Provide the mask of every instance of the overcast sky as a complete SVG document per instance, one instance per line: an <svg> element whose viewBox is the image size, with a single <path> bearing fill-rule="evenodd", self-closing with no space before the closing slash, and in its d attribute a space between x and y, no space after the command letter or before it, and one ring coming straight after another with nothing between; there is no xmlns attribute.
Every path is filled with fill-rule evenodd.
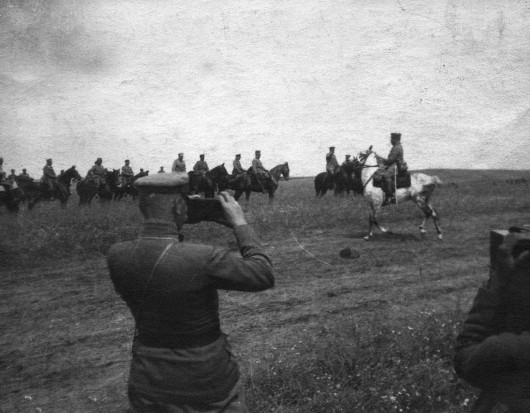
<svg viewBox="0 0 530 413"><path fill-rule="evenodd" d="M0 150L7 169L27 167L32 176L40 176L45 159L52 156L57 170L76 164L83 176L99 155L107 167L118 167L129 157L133 167L156 171L161 164L168 169L179 151L184 151L189 168L203 152L211 167L226 161L230 166L234 153L243 153L243 165L249 165L255 149L261 149L266 168L289 160L292 175L311 175L324 170L327 147L334 144L339 160L372 146L384 156L389 152L389 132L402 132L406 159L411 168L501 168L530 169L530 3L523 0L449 0L445 1L285 0L176 1L105 0L1 0L0 5Z"/></svg>

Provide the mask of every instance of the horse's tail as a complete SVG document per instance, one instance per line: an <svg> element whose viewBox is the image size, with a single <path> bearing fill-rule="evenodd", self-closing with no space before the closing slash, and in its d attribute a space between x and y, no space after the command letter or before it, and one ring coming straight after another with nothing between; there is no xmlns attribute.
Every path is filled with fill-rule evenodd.
<svg viewBox="0 0 530 413"><path fill-rule="evenodd" d="M443 182L439 177L435 175L435 176L432 177L434 185L437 186L443 186Z"/></svg>

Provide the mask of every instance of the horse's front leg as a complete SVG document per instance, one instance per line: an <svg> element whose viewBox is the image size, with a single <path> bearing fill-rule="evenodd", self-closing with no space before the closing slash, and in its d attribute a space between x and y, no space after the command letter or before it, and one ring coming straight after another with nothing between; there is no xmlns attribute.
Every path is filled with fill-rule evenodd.
<svg viewBox="0 0 530 413"><path fill-rule="evenodd" d="M443 234L439 220L440 221L439 217L437 213L430 203L431 202L427 201L427 207L430 209L432 218L436 229L438 234L438 239L442 240L443 238Z"/></svg>

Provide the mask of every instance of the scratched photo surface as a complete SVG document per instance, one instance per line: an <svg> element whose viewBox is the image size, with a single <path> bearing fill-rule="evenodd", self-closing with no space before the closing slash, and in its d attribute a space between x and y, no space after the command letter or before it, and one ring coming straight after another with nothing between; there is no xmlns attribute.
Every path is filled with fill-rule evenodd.
<svg viewBox="0 0 530 413"><path fill-rule="evenodd" d="M269 163L290 160L293 175L306 176L320 172L323 152L333 143L339 154L356 153L372 144L376 150L387 153L389 132L402 132L411 168L443 167L456 168L526 168L530 152L528 139L530 96L530 7L526 1L375 1L305 1L234 1L219 3L212 1L73 1L5 0L0 5L0 110L0 132L6 166L37 172L46 158L53 155L56 165L76 165L85 172L100 155L109 164L119 164L126 158L151 170L163 164L168 168L178 152L185 152L190 161L203 152L215 164L230 161L235 153L243 153L242 161L250 162L254 149L262 149L262 161Z"/></svg>
<svg viewBox="0 0 530 413"><path fill-rule="evenodd" d="M478 393L455 375L452 361L455 339L478 288L489 275L489 231L530 224L530 3L525 0L302 0L157 0L0 0L0 154L5 172L25 170L38 183L47 159L52 158L56 174L74 165L83 179L99 156L108 170L121 168L128 158L135 174L142 168L154 175L162 165L168 173L179 152L184 152L188 172L203 153L210 168L223 164L230 173L235 153L240 155L243 168L249 167L257 149L266 169L288 162L290 179L281 178L271 203L268 194L254 193L240 201L248 221L262 239L276 271L276 288L259 294L220 292L220 318L243 372L250 412L463 412L473 404ZM112 243L137 238L143 219L133 197L81 206L74 180L64 209L58 199L20 202L18 213L10 213L0 182L0 412L126 412L133 318L111 284L105 258ZM325 171L328 146L335 146L338 163L371 147L377 154L387 157L392 132L400 132L408 170L436 176L432 201L444 233L441 241L431 220L421 226L424 215L411 201L385 207L377 219L387 232L376 231L367 243L370 210L362 191L315 197L314 177ZM184 227L184 240L238 250L231 230L205 222Z"/></svg>

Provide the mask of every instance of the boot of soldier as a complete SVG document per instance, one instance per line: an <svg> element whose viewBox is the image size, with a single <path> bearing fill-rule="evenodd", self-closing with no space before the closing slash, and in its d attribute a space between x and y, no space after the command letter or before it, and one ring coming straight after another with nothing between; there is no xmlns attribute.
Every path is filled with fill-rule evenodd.
<svg viewBox="0 0 530 413"><path fill-rule="evenodd" d="M385 198L383 202L382 206L385 206L389 204L395 203L395 198L393 193L390 187L391 185L392 184L385 180L382 188L385 194Z"/></svg>

